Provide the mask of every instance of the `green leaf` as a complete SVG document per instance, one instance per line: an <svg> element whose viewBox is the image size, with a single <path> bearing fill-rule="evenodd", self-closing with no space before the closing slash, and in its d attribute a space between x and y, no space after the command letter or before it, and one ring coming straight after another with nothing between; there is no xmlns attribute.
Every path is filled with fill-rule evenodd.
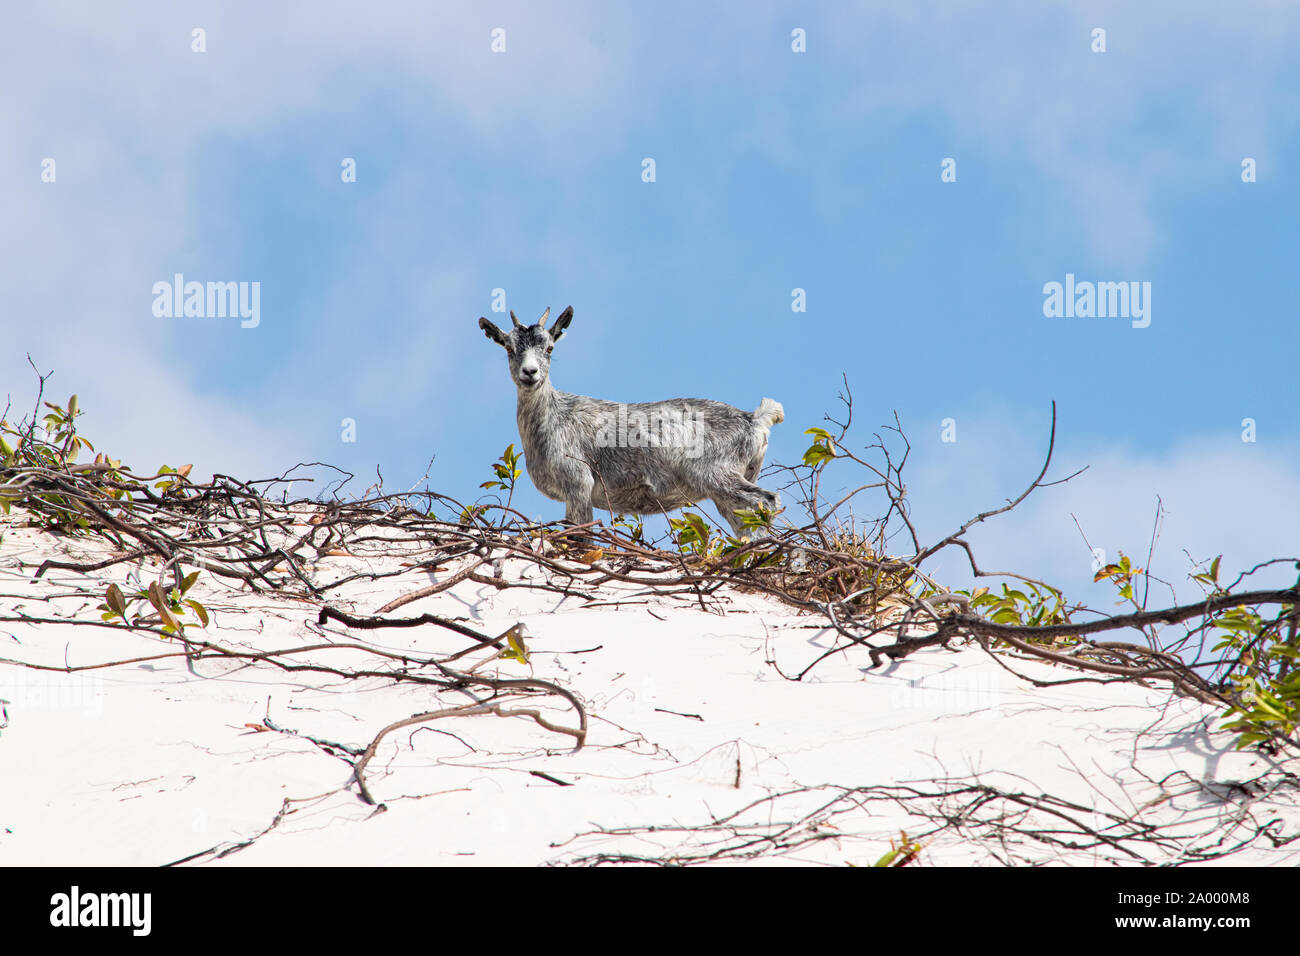
<svg viewBox="0 0 1300 956"><path fill-rule="evenodd" d="M148 590L148 600L158 612L163 624L163 630L171 629L179 633L184 627L173 613L170 607L165 593L157 581L150 583Z"/></svg>
<svg viewBox="0 0 1300 956"><path fill-rule="evenodd" d="M208 613L202 604L192 599L188 599L184 602L193 609L200 620L203 627L207 627L210 619Z"/></svg>
<svg viewBox="0 0 1300 956"><path fill-rule="evenodd" d="M156 582L151 582L145 590L144 595L149 602L155 609L161 613L167 606L167 600L161 586Z"/></svg>
<svg viewBox="0 0 1300 956"><path fill-rule="evenodd" d="M521 625L515 624L503 635L507 642L507 647L500 652L501 659L517 660L524 664L529 664L529 653L522 638Z"/></svg>
<svg viewBox="0 0 1300 956"><path fill-rule="evenodd" d="M813 467L823 464L828 461L833 460L836 456L833 452L824 445L814 444L807 449L803 457L804 464Z"/></svg>
<svg viewBox="0 0 1300 956"><path fill-rule="evenodd" d="M873 868L890 867L900 854L903 848L896 848L886 853L872 865Z"/></svg>
<svg viewBox="0 0 1300 956"><path fill-rule="evenodd" d="M105 602L109 609L124 619L126 618L126 606L124 598L120 589L116 584L110 584L106 591L105 598Z"/></svg>

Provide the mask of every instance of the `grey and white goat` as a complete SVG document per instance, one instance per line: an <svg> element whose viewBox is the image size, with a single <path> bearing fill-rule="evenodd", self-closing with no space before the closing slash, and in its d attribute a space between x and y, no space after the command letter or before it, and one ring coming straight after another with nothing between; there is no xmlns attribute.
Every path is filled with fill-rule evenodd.
<svg viewBox="0 0 1300 956"><path fill-rule="evenodd" d="M555 343L563 336L574 315L570 306L546 329L549 307L535 326L523 326L511 311L513 328L506 333L483 316L478 323L487 337L507 350L511 377L517 388L517 420L528 472L539 492L566 505L565 521L580 525L592 521L594 508L639 515L666 512L710 498L738 537L751 534L736 512L746 509L780 510L779 496L754 485L766 453L770 427L784 420L783 406L766 397L752 414L717 401L687 398L656 402L623 404L557 391L549 381L550 357Z"/></svg>

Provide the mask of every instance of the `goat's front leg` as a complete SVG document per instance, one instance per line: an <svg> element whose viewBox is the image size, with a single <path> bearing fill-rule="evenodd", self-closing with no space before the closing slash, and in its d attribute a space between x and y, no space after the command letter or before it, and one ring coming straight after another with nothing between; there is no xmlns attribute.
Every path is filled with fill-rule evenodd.
<svg viewBox="0 0 1300 956"><path fill-rule="evenodd" d="M589 501L585 507L581 505L570 504L566 506L565 524L571 526L580 526L589 524L593 518L593 510ZM567 530L563 532L563 538L582 550L594 546L594 539L590 533L591 529L587 528L581 531Z"/></svg>
<svg viewBox="0 0 1300 956"><path fill-rule="evenodd" d="M566 502L565 523L570 525L577 526L589 524L593 519L592 493L594 485L594 480L589 469L573 468L564 475L564 497ZM586 534L579 534L578 540L583 541L587 540Z"/></svg>
<svg viewBox="0 0 1300 956"><path fill-rule="evenodd" d="M566 506L565 522L572 525L581 525L590 523L593 519L593 508L589 498L585 503L577 502L569 502Z"/></svg>

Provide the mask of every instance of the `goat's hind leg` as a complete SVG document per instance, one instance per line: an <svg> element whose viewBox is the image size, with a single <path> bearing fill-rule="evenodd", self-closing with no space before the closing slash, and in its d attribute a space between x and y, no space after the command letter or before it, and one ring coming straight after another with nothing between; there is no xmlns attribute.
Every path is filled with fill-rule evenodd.
<svg viewBox="0 0 1300 956"><path fill-rule="evenodd" d="M736 513L737 509L726 502L728 500L716 497L711 500L723 518L731 526L734 537L741 538L749 535L753 532L743 524Z"/></svg>
<svg viewBox="0 0 1300 956"><path fill-rule="evenodd" d="M762 529L747 528L737 513L740 509L756 511L764 509L774 512L780 509L780 495L765 490L736 475L715 491L710 497L722 516L731 526L736 537L762 537Z"/></svg>

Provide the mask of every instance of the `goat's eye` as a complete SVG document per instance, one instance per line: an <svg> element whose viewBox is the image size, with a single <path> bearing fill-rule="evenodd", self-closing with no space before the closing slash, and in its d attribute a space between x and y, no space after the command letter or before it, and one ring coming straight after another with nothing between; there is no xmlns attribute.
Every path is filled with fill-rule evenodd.
<svg viewBox="0 0 1300 956"><path fill-rule="evenodd" d="M549 355L553 352L553 346L548 346L546 349L546 354Z"/></svg>

